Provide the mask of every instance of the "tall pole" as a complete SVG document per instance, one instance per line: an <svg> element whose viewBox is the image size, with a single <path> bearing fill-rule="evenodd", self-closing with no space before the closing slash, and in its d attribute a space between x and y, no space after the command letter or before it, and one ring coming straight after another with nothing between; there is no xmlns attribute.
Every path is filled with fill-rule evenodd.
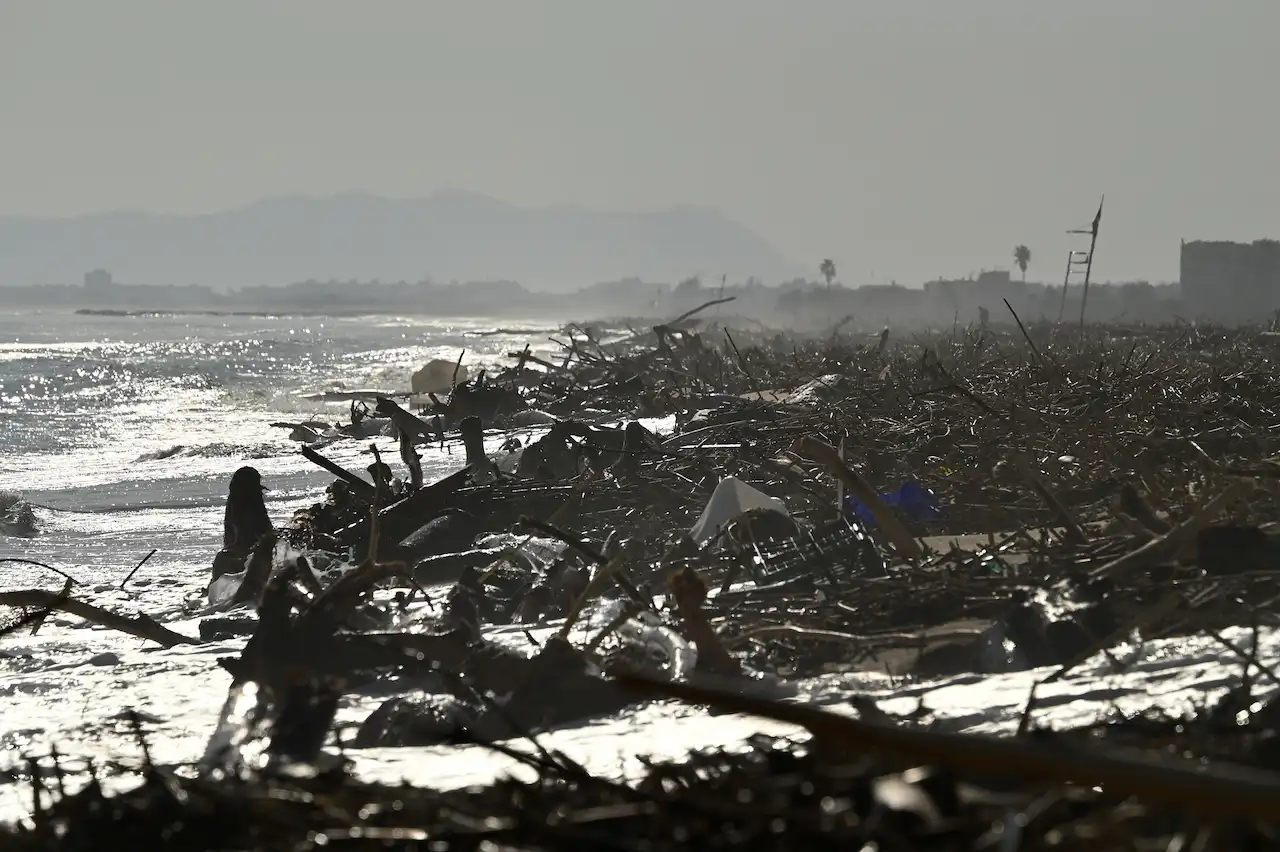
<svg viewBox="0 0 1280 852"><path fill-rule="evenodd" d="M844 483L837 476L836 509L842 518L846 512L845 505L845 490ZM842 462L846 459L846 435L842 435L838 449L838 456Z"/></svg>
<svg viewBox="0 0 1280 852"><path fill-rule="evenodd" d="M1063 320L1065 309L1065 305L1071 273L1077 252L1073 250L1069 250L1068 256L1060 305L1060 310L1058 320L1059 325Z"/></svg>
<svg viewBox="0 0 1280 852"><path fill-rule="evenodd" d="M1088 255L1086 261L1080 320L1081 336L1084 332L1085 314L1092 264L1097 241L1105 198L1103 194L1097 213L1088 232L1092 236ZM1079 231L1075 233L1086 233Z"/></svg>

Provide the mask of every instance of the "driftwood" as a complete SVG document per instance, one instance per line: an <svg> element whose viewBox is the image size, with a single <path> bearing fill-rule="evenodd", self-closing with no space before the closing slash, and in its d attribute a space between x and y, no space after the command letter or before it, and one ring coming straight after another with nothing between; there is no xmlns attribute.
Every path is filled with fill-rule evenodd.
<svg viewBox="0 0 1280 852"><path fill-rule="evenodd" d="M392 400L385 397L378 397L376 405L377 412L389 418L401 433L421 438L425 442L430 443L435 437L434 431L422 420L404 409Z"/></svg>
<svg viewBox="0 0 1280 852"><path fill-rule="evenodd" d="M366 501L373 499L375 488L366 480L334 463L315 450L304 446L300 452L308 460L326 470L349 485L354 495Z"/></svg>
<svg viewBox="0 0 1280 852"><path fill-rule="evenodd" d="M1094 575L1102 577L1115 577L1138 569L1170 556L1179 548L1191 540L1195 534L1232 503L1246 495L1253 488L1253 483L1247 480L1237 479L1223 491L1207 502L1189 518L1141 547L1097 569Z"/></svg>
<svg viewBox="0 0 1280 852"><path fill-rule="evenodd" d="M451 496L466 484L469 474L469 468L465 467L433 483L426 485L377 512L378 523L382 526L383 556L394 555L394 548L396 544L446 507ZM362 546L368 543L370 526L369 521L363 520L337 532L337 539L345 544Z"/></svg>
<svg viewBox="0 0 1280 852"><path fill-rule="evenodd" d="M847 644L860 649L867 649L920 646L941 642L975 640L987 634L990 625L966 628L962 627L912 633L899 632L861 635L785 624L787 625L766 625L749 629L745 632L725 640L723 644L728 648L735 648L748 643L754 639L778 636L785 637L790 636L800 638Z"/></svg>
<svg viewBox="0 0 1280 852"><path fill-rule="evenodd" d="M182 644L200 644L199 640L189 638L168 629L147 615L123 616L85 602L44 590L29 589L0 592L0 606L33 607L62 611L79 617L91 623L156 643L166 648Z"/></svg>
<svg viewBox="0 0 1280 852"><path fill-rule="evenodd" d="M851 763L868 754L891 755L908 761L1030 781L1104 787L1110 795L1143 796L1206 818L1268 820L1275 819L1275 803L1280 800L1280 773L1238 768L1189 767L1180 761L1156 759L1110 747L1105 755L1088 749L1069 749L979 735L951 734L864 721L797 704L783 703L697 685L659 681L640 675L620 675L619 685L650 698L673 698L731 712L746 713L804 727L812 733L818 751L831 763Z"/></svg>
<svg viewBox="0 0 1280 852"><path fill-rule="evenodd" d="M1280 591L1275 418L1267 400L1280 396L1272 337L1198 329L1109 329L1060 345L1052 328L1014 318L1014 325L909 336L840 326L821 340L794 340L738 325L660 323L620 344L566 342L564 359L532 383L510 371L458 393L453 415L503 405L516 390L561 422L549 441L590 462L556 484L507 477L484 485L464 469L352 524L330 512L316 538L337 555L366 541L364 564L333 582L291 563L247 586L260 615L245 651L225 664L237 679L215 736L201 777L152 784L154 812L189 822L231 800L283 849L304 843L298 825L337 844L430 842L546 848L559 829L567 846L617 838L667 849L679 835L696 848L746 846L782 826L793 843L822 849L830 839L888 849L1017 845L1009 830L1059 846L1164 848L1232 844L1277 796L1277 779L1234 767L1265 764L1280 712L1252 696L1251 679L1275 670L1222 626L1269 622ZM723 692L751 691L745 668L785 677L886 668L919 677L1048 667L1053 682L1138 632L1144 640L1201 634L1241 657L1241 685L1187 725L1139 720L1001 741L933 731L927 707L900 721L855 696L856 720ZM653 697L700 701L720 711L755 713L810 730L812 754L694 755L682 764L650 767L637 786L592 777L557 755L537 755L538 783L505 782L437 807L447 794L361 786L337 772L299 779L274 769L293 760L321 764L340 698L371 683L386 690L390 674L431 702L395 696L364 724L357 746L516 736ZM515 520L570 547L552 554L517 540L419 562L419 579L457 580L445 601L374 590L415 569L395 564L399 541L444 511L477 519L474 530L507 532ZM686 538L716 484L729 474L784 502L790 516L771 524L748 512L706 547ZM586 659L610 675L632 670L673 638L697 646L700 677L724 683L722 692L587 674ZM565 626L531 659L484 640L483 627L517 618L532 626L565 616ZM623 612L576 647L568 641L590 600L623 597ZM625 432L587 424L674 414L679 433L655 446L634 422ZM145 800L140 793L58 824L76 830ZM268 767L236 766L238 749L260 740ZM1190 761L1136 759L1124 745L1191 755ZM416 424L403 422L401 459L412 473ZM920 808L895 808L880 792L911 790ZM387 499L387 472L380 471L369 501ZM778 458L788 451L831 474ZM219 836L225 849L253 844ZM930 823L927 843L912 832Z"/></svg>
<svg viewBox="0 0 1280 852"><path fill-rule="evenodd" d="M741 674L741 666L738 660L730 656L706 618L702 608L707 596L707 586L693 569L687 566L671 576L670 584L685 631L697 647L699 667L712 674L724 676L736 676Z"/></svg>
<svg viewBox="0 0 1280 852"><path fill-rule="evenodd" d="M859 473L844 462L835 448L814 438L804 437L793 444L790 451L795 455L820 464L833 475L840 479L852 495L872 511L878 524L898 552L908 558L919 558L922 554L920 547L892 509L886 505L875 490Z"/></svg>
<svg viewBox="0 0 1280 852"><path fill-rule="evenodd" d="M254 546L247 563L243 577L230 602L233 606L242 603L251 603L256 606L260 601L271 576L276 539L276 535L263 535Z"/></svg>

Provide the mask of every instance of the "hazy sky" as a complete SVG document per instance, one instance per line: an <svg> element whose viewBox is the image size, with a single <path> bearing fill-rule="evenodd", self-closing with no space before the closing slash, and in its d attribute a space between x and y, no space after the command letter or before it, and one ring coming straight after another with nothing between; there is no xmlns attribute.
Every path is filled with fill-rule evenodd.
<svg viewBox="0 0 1280 852"><path fill-rule="evenodd" d="M416 196L442 186L474 190L524 205L570 203L628 210L690 203L721 208L806 265L832 255L848 283L901 282L1009 265L1016 242L1031 246L1033 278L1059 279L1070 240L1063 230L1089 222L1103 191L1108 205L1097 257L1097 278L1177 279L1179 239L1280 237L1279 0L789 0L525 0L452 2L371 0L1 0L0 5L0 213L62 215L101 210L210 211L277 194L362 190Z"/></svg>

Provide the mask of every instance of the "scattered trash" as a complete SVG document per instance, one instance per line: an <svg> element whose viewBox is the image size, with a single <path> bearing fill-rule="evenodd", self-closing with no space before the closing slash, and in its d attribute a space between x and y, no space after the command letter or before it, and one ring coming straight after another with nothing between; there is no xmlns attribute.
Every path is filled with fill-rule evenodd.
<svg viewBox="0 0 1280 852"><path fill-rule="evenodd" d="M933 521L942 515L936 494L917 481L911 479L894 491L879 495L885 504L900 510L906 519L913 521ZM875 526L875 517L870 508L862 504L851 494L845 497L847 510L855 514L869 525Z"/></svg>
<svg viewBox="0 0 1280 852"><path fill-rule="evenodd" d="M717 485L697 522L689 532L695 543L704 544L717 535L725 524L750 510L765 509L784 515L788 514L785 503L764 493L734 477L725 477Z"/></svg>
<svg viewBox="0 0 1280 852"><path fill-rule="evenodd" d="M566 327L556 360L514 350L510 369L453 380L420 408L372 392L333 390L352 402L346 424L278 423L304 441L301 456L335 478L318 502L263 526L233 510L206 590L185 614L199 620L199 638L188 637L135 610L123 615L79 586L0 591L0 605L16 611L6 630L35 629L55 610L166 648L249 635L238 654L220 659L232 682L201 762L179 773L146 759L141 783L118 794L91 783L80 791L33 777L33 827L0 831L9 849L106 848L163 836L167 848L607 847L611 838L653 848L764 848L783 836L817 847L960 845L1178 848L1207 842L1263 848L1280 786L1272 774L1280 711L1252 688L1257 649L1243 649L1240 683L1193 719L1122 719L1013 743L945 730L927 707L929 679L1035 669L1038 682L1072 677L1134 637L1223 637L1221 629L1263 621L1254 603L1277 599L1273 442L1273 338L1200 328L1074 329L1033 322L914 336L830 328L801 341L741 323L712 328L695 317L716 299L682 316L616 337ZM754 741L745 753L700 752L675 763L651 762L627 781L598 777L551 751L517 757L536 777L451 793L358 781L332 750L478 741L501 753L549 728L649 711L635 706L650 699L688 702L716 713L752 713L808 732L808 744ZM791 700L819 679L885 676L924 699L911 716L895 717L860 695L849 701L857 718ZM350 735L341 719L353 693L380 696ZM346 468L328 447L352 440L373 459ZM451 474L429 482L426 451L457 462ZM505 443L510 456L487 458L485 439ZM925 523L939 534L919 541L908 525ZM420 380L440 388L442 360Z"/></svg>

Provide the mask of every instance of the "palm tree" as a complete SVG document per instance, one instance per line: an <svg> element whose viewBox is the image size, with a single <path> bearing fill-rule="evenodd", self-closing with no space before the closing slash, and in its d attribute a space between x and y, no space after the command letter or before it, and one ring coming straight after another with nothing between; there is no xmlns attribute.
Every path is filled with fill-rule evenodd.
<svg viewBox="0 0 1280 852"><path fill-rule="evenodd" d="M826 281L827 290L829 291L833 280L836 274L836 269L835 262L829 258L823 260L820 266L820 273Z"/></svg>
<svg viewBox="0 0 1280 852"><path fill-rule="evenodd" d="M1028 247L1024 245L1019 245L1014 248L1013 256L1016 264L1020 269L1022 276L1022 280L1025 284L1027 269L1031 260L1031 253Z"/></svg>

